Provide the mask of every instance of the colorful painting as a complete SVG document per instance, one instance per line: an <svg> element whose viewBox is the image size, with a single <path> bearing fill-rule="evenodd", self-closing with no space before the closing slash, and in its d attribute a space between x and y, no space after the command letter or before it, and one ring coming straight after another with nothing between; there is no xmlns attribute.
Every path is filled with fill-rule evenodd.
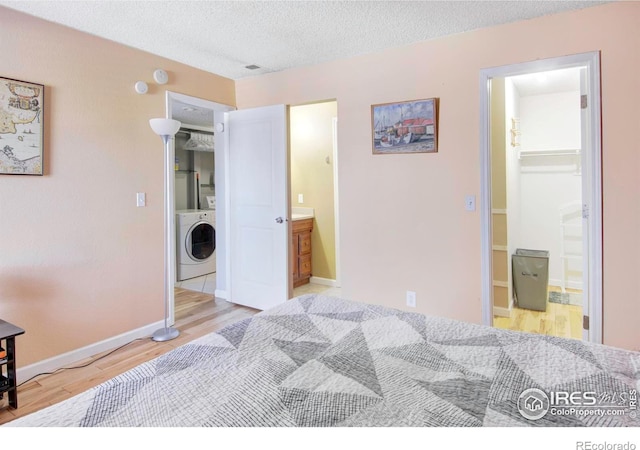
<svg viewBox="0 0 640 450"><path fill-rule="evenodd" d="M374 105L371 106L373 143L373 154L410 153L428 153L437 152L437 98Z"/></svg>
<svg viewBox="0 0 640 450"><path fill-rule="evenodd" d="M0 174L43 175L43 149L44 119L43 115L44 99L44 86L32 83L0 77Z"/></svg>

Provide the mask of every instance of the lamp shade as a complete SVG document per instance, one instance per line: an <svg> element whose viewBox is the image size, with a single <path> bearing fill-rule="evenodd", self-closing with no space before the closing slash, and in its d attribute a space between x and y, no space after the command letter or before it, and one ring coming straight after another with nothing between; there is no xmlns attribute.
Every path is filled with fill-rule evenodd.
<svg viewBox="0 0 640 450"><path fill-rule="evenodd" d="M181 126L181 122L172 119L164 118L154 118L149 120L150 125L154 132L160 136L174 136L177 132Z"/></svg>

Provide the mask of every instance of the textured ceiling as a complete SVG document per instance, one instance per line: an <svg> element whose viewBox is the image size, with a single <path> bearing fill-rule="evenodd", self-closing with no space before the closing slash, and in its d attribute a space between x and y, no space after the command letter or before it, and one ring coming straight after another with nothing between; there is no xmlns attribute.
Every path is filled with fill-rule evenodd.
<svg viewBox="0 0 640 450"><path fill-rule="evenodd" d="M606 2L584 1L269 1L14 1L0 0L1 5L58 23L230 78L235 79L338 59L400 46L437 37L568 10L582 8ZM252 71L244 67L252 63L261 67Z"/></svg>
<svg viewBox="0 0 640 450"><path fill-rule="evenodd" d="M212 128L214 121L214 110L195 105L188 104L174 99L172 102L172 118L179 121L187 127L193 126L205 129L209 129Z"/></svg>

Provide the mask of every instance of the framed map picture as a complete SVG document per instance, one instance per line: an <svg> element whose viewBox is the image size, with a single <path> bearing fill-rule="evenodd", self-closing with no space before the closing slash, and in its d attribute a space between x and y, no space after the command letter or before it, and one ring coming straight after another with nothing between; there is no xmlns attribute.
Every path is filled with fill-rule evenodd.
<svg viewBox="0 0 640 450"><path fill-rule="evenodd" d="M371 105L373 154L420 153L434 153L438 151L437 140L437 116L438 98L373 105Z"/></svg>
<svg viewBox="0 0 640 450"><path fill-rule="evenodd" d="M39 175L43 175L44 114L44 85L0 77L0 174Z"/></svg>

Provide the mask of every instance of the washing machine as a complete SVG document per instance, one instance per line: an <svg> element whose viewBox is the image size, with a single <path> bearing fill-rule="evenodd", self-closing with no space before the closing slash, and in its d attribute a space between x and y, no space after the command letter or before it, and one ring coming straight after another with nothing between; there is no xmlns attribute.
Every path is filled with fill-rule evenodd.
<svg viewBox="0 0 640 450"><path fill-rule="evenodd" d="M178 210L176 214L177 247L176 251L177 263L177 282L215 272L216 268L216 256L215 210Z"/></svg>

